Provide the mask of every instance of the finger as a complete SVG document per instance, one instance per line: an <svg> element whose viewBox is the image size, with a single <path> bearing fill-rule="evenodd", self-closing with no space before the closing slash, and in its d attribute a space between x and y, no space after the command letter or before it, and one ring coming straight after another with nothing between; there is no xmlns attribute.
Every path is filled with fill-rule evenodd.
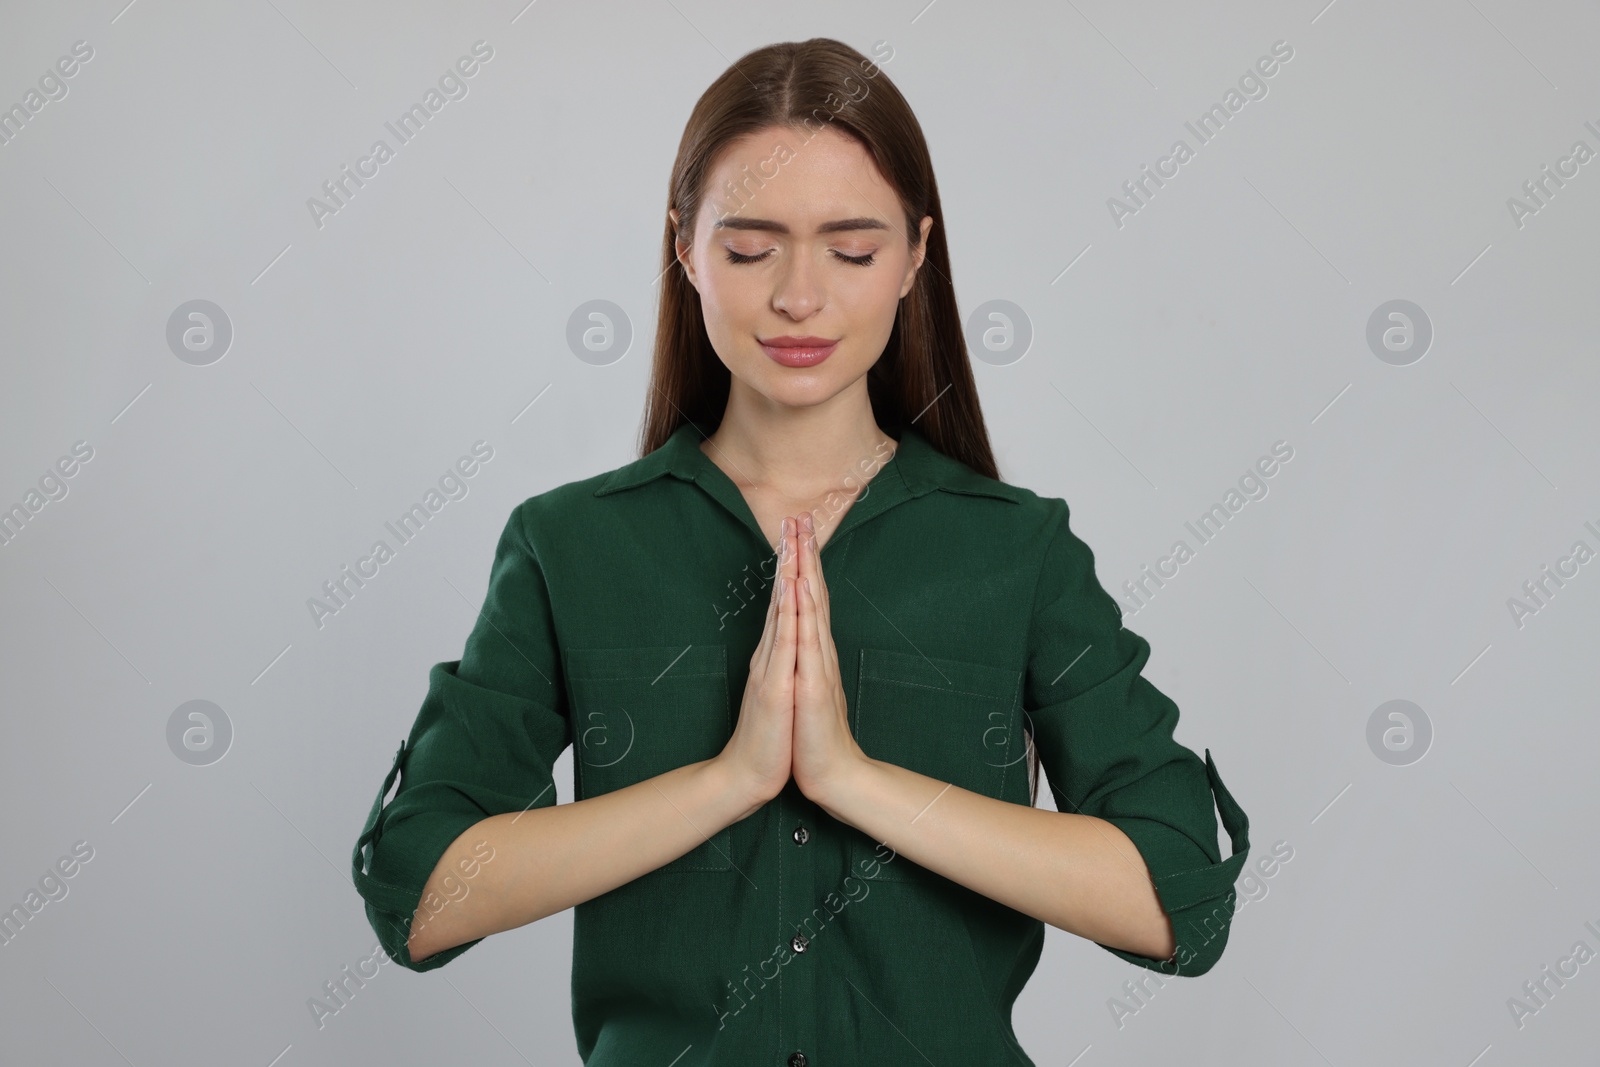
<svg viewBox="0 0 1600 1067"><path fill-rule="evenodd" d="M796 620L796 597L792 578L783 577L782 606L779 615L774 647L769 668L775 678L792 678L795 670L796 654L795 642Z"/></svg>
<svg viewBox="0 0 1600 1067"><path fill-rule="evenodd" d="M823 673L826 678L837 675L836 655L831 636L831 604L820 557L820 547L815 534L814 518L808 513L802 517L802 525L806 530L803 552L806 560L806 575L811 581L811 599L815 606L817 638Z"/></svg>
<svg viewBox="0 0 1600 1067"><path fill-rule="evenodd" d="M805 512L795 519L797 534L795 568L796 589L798 594L802 587L801 583L809 576L811 565L811 535L805 523Z"/></svg>
<svg viewBox="0 0 1600 1067"><path fill-rule="evenodd" d="M803 680L814 686L824 674L821 659L820 638L817 626L818 615L816 603L807 580L802 579L797 589L796 599L799 612L797 643L797 680Z"/></svg>
<svg viewBox="0 0 1600 1067"><path fill-rule="evenodd" d="M824 651L823 659L826 666L826 673L830 680L840 679L842 675L837 647L832 637L824 617L822 630L824 637L822 644Z"/></svg>
<svg viewBox="0 0 1600 1067"><path fill-rule="evenodd" d="M790 532L787 542L788 550L782 559L783 573L791 579L795 579L797 574L799 539L799 524L791 517L786 516L784 520L785 529Z"/></svg>
<svg viewBox="0 0 1600 1067"><path fill-rule="evenodd" d="M820 545L816 542L814 528L811 536L812 550L812 560L813 594L818 603L824 629L831 633L831 598L823 572L820 557Z"/></svg>
<svg viewBox="0 0 1600 1067"><path fill-rule="evenodd" d="M815 542L814 535L808 531L801 531L800 564L795 588L799 621L797 639L802 655L810 655L820 650L820 635L818 629L818 605L814 594Z"/></svg>
<svg viewBox="0 0 1600 1067"><path fill-rule="evenodd" d="M756 661L765 671L770 661L782 587L780 569L775 565L772 588L764 626L756 651ZM777 556L780 560L785 547L785 539L781 534Z"/></svg>
<svg viewBox="0 0 1600 1067"><path fill-rule="evenodd" d="M815 621L814 628L818 670L821 677L829 682L839 677L837 650L832 634L827 602L826 584L821 577L820 561L812 570L809 598L810 614ZM823 592L820 601L817 595L819 588Z"/></svg>
<svg viewBox="0 0 1600 1067"><path fill-rule="evenodd" d="M768 623L763 632L760 644L762 669L770 669L771 656L776 639L776 633L783 595L782 562L785 556L792 553L794 540L789 524L785 521L780 527L780 538L775 554L775 564L772 579L772 591L769 601Z"/></svg>

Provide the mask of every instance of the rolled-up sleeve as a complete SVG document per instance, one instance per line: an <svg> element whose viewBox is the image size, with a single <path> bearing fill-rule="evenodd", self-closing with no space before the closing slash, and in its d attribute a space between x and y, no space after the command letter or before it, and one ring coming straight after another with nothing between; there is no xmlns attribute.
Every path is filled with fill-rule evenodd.
<svg viewBox="0 0 1600 1067"><path fill-rule="evenodd" d="M1205 760L1173 738L1179 714L1176 704L1141 674L1151 652L1147 640L1123 626L1118 605L1097 580L1092 550L1070 530L1067 503L1052 499L1055 512L1035 598L1025 688L1025 710L1058 810L1098 817L1115 825L1131 839L1147 864L1159 901L1171 920L1178 948L1169 962L1101 945L1125 961L1167 974L1201 975L1215 964L1227 943L1234 907L1234 883L1248 855L1248 819L1222 782L1207 748ZM1229 835L1233 853L1225 862L1219 853L1214 802Z"/></svg>
<svg viewBox="0 0 1600 1067"><path fill-rule="evenodd" d="M572 737L558 673L559 659L547 585L524 523L528 500L513 510L497 544L485 601L458 660L435 663L430 669L428 690L409 734L396 753L352 853L352 875L372 926L389 958L411 970L424 971L442 966L477 944L481 937L413 962L407 943L425 884L447 847L476 823L497 814L553 805L558 801L551 768ZM452 875L463 894L472 892L471 865L465 873ZM399 785L391 801L383 803L397 777Z"/></svg>

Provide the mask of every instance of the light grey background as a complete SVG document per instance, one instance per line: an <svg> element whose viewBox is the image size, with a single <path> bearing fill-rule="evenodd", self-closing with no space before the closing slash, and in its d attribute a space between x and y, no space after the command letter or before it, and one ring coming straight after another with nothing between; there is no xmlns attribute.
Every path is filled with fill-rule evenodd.
<svg viewBox="0 0 1600 1067"><path fill-rule="evenodd" d="M1112 593L1158 559L1280 439L1294 456L1127 624L1153 642L1148 675L1184 709L1178 739L1212 755L1252 822L1252 865L1281 841L1293 859L1245 882L1228 952L1209 976L1167 982L1118 1026L1111 1002L1147 973L1058 930L1016 1010L1018 1037L1040 1064L1525 1064L1593 1057L1600 963L1588 963L1519 1027L1507 1003L1582 941L1600 950L1600 874L1594 843L1600 562L1589 562L1519 628L1507 602L1580 540L1600 549L1595 311L1600 160L1587 164L1519 227L1507 202L1581 140L1600 150L1595 8L1574 2L995 4L762 5L715 3L216 4L112 1L0 7L0 106L11 107L80 39L94 55L0 152L0 349L4 354L0 505L9 509L79 440L94 454L0 554L3 615L0 904L9 910L80 840L95 854L0 954L0 1061L33 1064L575 1063L569 1005L570 912L490 938L449 968L419 976L389 964L320 1028L306 1003L376 945L348 876L351 846L436 662L460 656L507 512L527 496L628 462L643 404L668 171L689 109L708 83L749 48L818 35L893 49L883 68L915 107L935 154L963 314L1006 299L1028 316L1032 348L974 364L1003 477L1067 501ZM411 544L319 629L306 604L481 438L495 454ZM480 39L494 56L337 214L316 225L307 204ZM1107 206L1279 42L1294 56L1120 228ZM224 759L192 767L168 748L168 719L188 700L214 701L234 730ZM220 305L234 329L225 357L196 367L168 348L168 316L196 298ZM592 366L566 345L573 310L603 298L625 310L635 339L617 362ZM1418 304L1435 334L1423 358L1396 367L1368 347L1368 318L1395 298ZM1395 699L1417 704L1434 732L1425 758L1391 766L1367 742L1373 712ZM571 800L570 750L557 769L561 801Z"/></svg>

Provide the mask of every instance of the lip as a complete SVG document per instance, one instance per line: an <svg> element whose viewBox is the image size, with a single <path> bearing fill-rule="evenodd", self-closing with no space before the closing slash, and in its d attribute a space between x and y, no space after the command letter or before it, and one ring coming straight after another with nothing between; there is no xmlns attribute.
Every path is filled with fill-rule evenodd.
<svg viewBox="0 0 1600 1067"><path fill-rule="evenodd" d="M757 341L763 350L774 362L787 367L810 367L818 365L830 356L837 345L838 341L814 336L793 337L785 335Z"/></svg>

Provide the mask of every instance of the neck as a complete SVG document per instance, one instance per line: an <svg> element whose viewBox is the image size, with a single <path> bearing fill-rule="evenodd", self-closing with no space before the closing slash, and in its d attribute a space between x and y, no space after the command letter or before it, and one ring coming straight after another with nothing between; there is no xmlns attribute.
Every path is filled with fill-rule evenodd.
<svg viewBox="0 0 1600 1067"><path fill-rule="evenodd" d="M699 446L741 486L776 487L797 496L817 495L847 484L858 485L891 457L897 444L881 430L872 414L865 379L826 403L798 408L774 403L733 380L725 413L717 431Z"/></svg>

